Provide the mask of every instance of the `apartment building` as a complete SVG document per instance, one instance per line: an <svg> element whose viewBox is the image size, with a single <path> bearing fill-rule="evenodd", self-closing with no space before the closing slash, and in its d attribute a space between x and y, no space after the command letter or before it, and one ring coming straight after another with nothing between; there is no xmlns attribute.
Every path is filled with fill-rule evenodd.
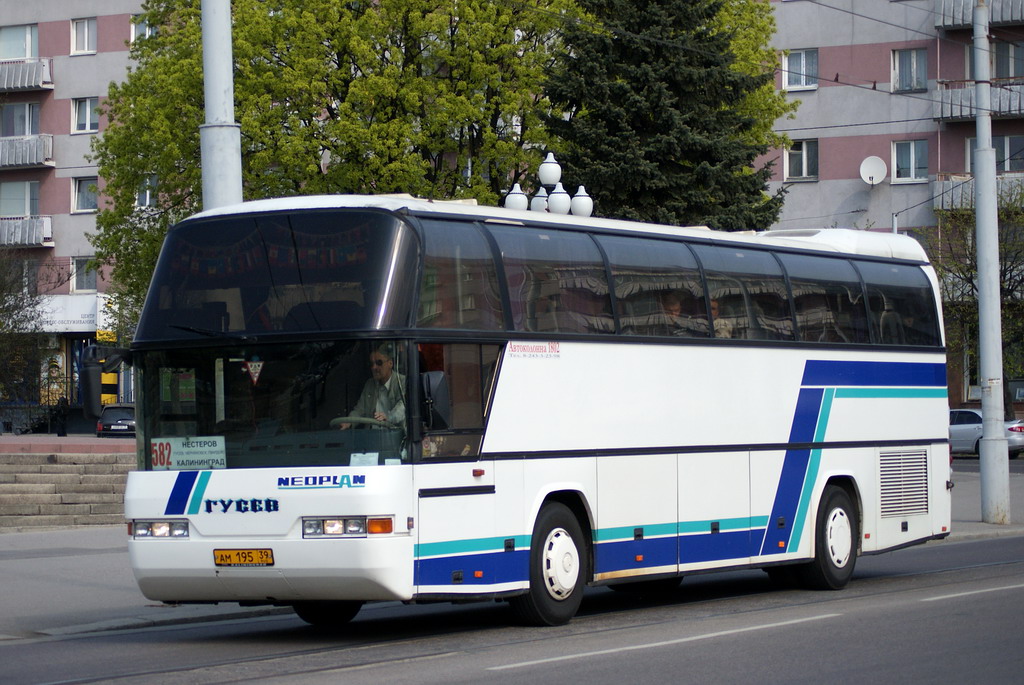
<svg viewBox="0 0 1024 685"><path fill-rule="evenodd" d="M86 235L95 231L98 187L103 187L95 166L88 159L92 138L101 134L106 122L98 110L111 82L124 79L129 59L128 45L139 29L132 24L132 16L140 11L143 0L0 0L0 247L13 248L24 262L27 286L45 295L44 329L47 334L47 365L41 371L40 404L53 404L51 395L62 394L78 405L77 366L80 352L104 327L102 300L106 284L103 276L87 267L94 253Z"/></svg>
<svg viewBox="0 0 1024 685"><path fill-rule="evenodd" d="M776 164L770 187L788 189L785 206L775 228L845 227L909 232L928 245L941 229L934 210L973 206L972 160L976 134L972 14L976 0L772 0L778 30L773 43L781 54L776 86L801 103L794 118L778 120L776 130L786 133L793 144L770 155ZM998 192L1004 195L1024 184L1024 3L1020 0L989 0L990 14L993 144L996 149ZM951 403L972 400L970 372L965 370L962 380L950 373Z"/></svg>

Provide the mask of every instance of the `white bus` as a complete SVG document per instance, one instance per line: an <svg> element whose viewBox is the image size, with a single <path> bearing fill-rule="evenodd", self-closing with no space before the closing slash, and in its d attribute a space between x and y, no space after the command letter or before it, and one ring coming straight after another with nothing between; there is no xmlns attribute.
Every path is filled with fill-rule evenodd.
<svg viewBox="0 0 1024 685"><path fill-rule="evenodd" d="M260 201L204 212L175 226L167 236L131 350L99 350L109 363L127 358L136 372L139 470L129 474L125 501L131 563L142 593L153 601L289 605L315 626L345 623L369 600L413 602L505 599L528 624L561 625L576 615L585 586L667 588L691 572L749 567L817 589L845 587L858 557L945 537L950 533L948 407L937 281L921 247L908 237L843 230L740 234L383 197L337 196Z"/></svg>

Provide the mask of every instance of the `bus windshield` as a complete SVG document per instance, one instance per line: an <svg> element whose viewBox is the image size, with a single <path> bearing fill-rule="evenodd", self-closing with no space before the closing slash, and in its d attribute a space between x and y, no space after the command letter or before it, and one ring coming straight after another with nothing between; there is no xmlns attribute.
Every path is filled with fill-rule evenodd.
<svg viewBox="0 0 1024 685"><path fill-rule="evenodd" d="M410 228L390 214L368 210L302 211L206 218L183 222L168 233L134 340L139 343L169 340L192 340L233 334L237 337L278 332L308 332L405 327L409 323L417 251L415 235Z"/></svg>
<svg viewBox="0 0 1024 685"><path fill-rule="evenodd" d="M136 365L141 388L136 428L149 448L146 467L153 470L339 465L365 466L399 464L408 461L406 444L407 426L407 358L401 345L378 341L314 342L165 350L142 353Z"/></svg>

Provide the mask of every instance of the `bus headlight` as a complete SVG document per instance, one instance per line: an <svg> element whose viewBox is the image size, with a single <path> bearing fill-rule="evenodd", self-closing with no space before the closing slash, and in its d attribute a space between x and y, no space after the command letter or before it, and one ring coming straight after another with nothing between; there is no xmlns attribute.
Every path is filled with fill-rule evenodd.
<svg viewBox="0 0 1024 685"><path fill-rule="evenodd" d="M156 538L189 538L189 525L187 521L156 520L158 521L134 521L132 524L132 534L135 539Z"/></svg>
<svg viewBox="0 0 1024 685"><path fill-rule="evenodd" d="M350 537L364 537L369 534L389 534L393 532L394 526L392 517L334 517L330 518L313 518L303 519L303 538Z"/></svg>

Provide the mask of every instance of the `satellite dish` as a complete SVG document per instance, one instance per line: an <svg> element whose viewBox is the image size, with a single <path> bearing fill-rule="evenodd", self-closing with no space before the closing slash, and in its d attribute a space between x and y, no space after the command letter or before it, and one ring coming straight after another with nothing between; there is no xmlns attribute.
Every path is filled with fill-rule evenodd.
<svg viewBox="0 0 1024 685"><path fill-rule="evenodd" d="M859 172L862 180L866 183L872 186L879 184L886 178L887 168L885 163L880 157L874 156L869 156L862 161Z"/></svg>

